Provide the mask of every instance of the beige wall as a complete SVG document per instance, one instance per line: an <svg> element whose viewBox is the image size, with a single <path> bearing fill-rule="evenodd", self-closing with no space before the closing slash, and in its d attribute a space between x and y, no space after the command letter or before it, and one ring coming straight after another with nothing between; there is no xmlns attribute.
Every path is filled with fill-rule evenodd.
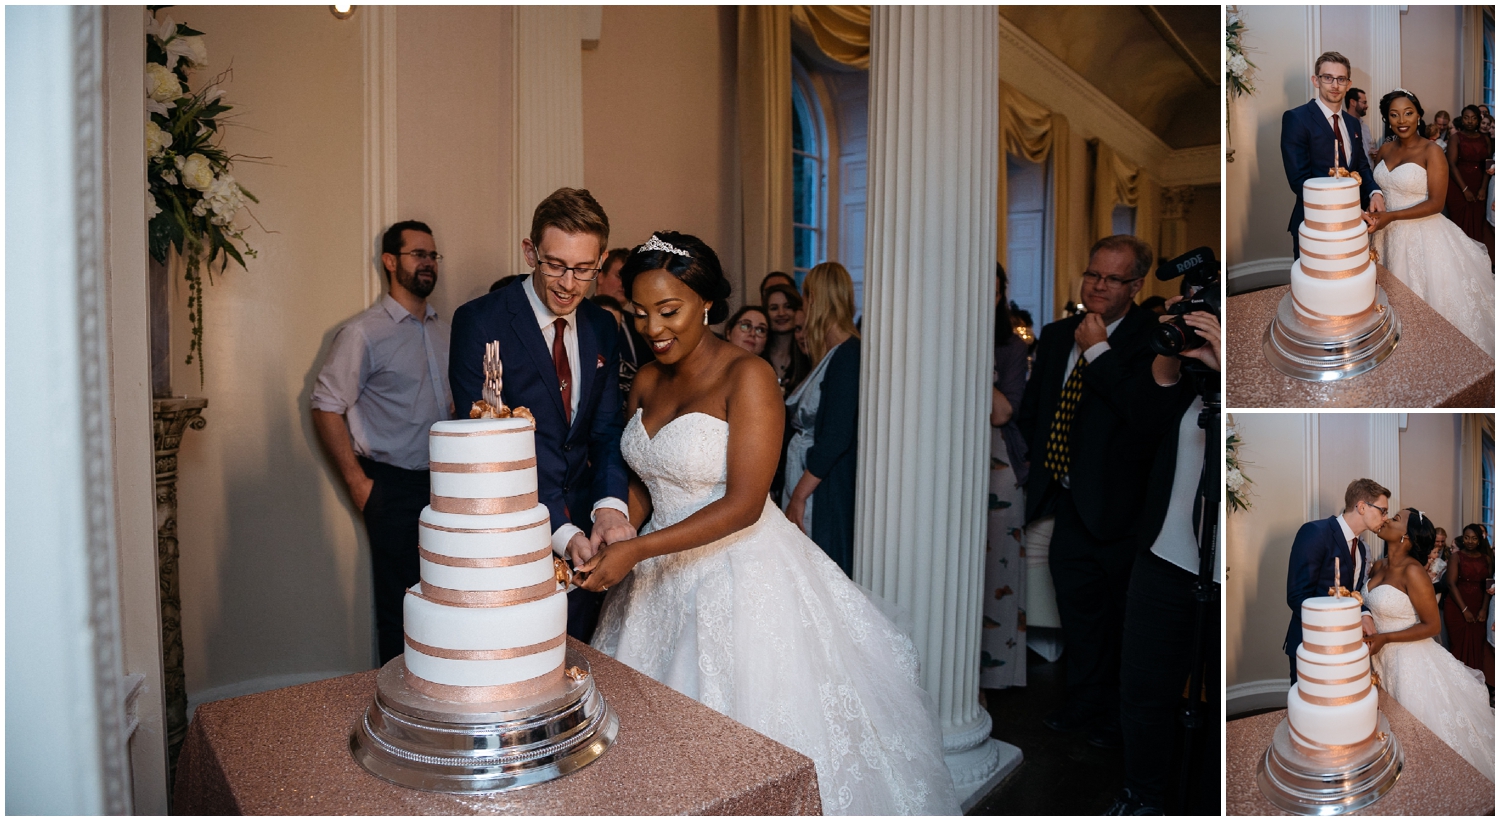
<svg viewBox="0 0 1500 821"><path fill-rule="evenodd" d="M1437 110L1445 110L1456 117L1461 107L1461 45L1462 7L1411 5L1401 17L1402 86L1418 95L1430 123ZM1378 99L1386 89L1372 94L1371 111L1378 118Z"/></svg>
<svg viewBox="0 0 1500 821"><path fill-rule="evenodd" d="M1461 415L1433 413L1412 413L1407 415L1407 428L1401 435L1401 493L1397 503L1402 507L1414 507L1423 512L1452 537L1462 529L1461 515L1459 454L1461 445Z"/></svg>
<svg viewBox="0 0 1500 821"><path fill-rule="evenodd" d="M730 301L737 305L743 292L739 242L735 112L736 16L735 7L647 7L605 6L598 48L583 52L584 162L586 184L610 216L612 248L643 243L655 229L677 230L698 236L716 251L736 290Z"/></svg>

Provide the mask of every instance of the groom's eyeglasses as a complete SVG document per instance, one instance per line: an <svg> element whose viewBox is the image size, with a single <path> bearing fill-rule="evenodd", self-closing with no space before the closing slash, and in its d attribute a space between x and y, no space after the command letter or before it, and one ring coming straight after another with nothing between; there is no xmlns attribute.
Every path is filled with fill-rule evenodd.
<svg viewBox="0 0 1500 821"><path fill-rule="evenodd" d="M583 282L593 281L601 273L602 269L590 267L572 267L545 260L538 260L538 265L543 274L552 278L561 278L571 271L576 279Z"/></svg>
<svg viewBox="0 0 1500 821"><path fill-rule="evenodd" d="M1317 77L1324 85L1346 85L1351 82L1351 78L1347 77L1336 77L1332 75L1322 74Z"/></svg>
<svg viewBox="0 0 1500 821"><path fill-rule="evenodd" d="M1383 517L1389 518L1388 511L1388 507L1382 507L1369 503L1365 503L1367 506L1372 508L1381 512Z"/></svg>

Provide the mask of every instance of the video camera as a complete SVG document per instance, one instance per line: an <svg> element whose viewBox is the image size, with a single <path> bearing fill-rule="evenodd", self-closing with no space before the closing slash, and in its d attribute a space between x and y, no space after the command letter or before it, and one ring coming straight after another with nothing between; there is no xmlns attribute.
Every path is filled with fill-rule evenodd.
<svg viewBox="0 0 1500 821"><path fill-rule="evenodd" d="M1185 323L1181 317L1195 311L1209 312L1218 319L1221 310L1220 281L1220 266L1211 248L1204 245L1173 259L1161 262L1156 275L1161 282L1183 277L1183 290L1192 289L1185 299L1170 306L1165 313L1176 318L1157 327L1150 340L1152 351L1163 356L1174 356L1201 346L1204 341L1193 328Z"/></svg>

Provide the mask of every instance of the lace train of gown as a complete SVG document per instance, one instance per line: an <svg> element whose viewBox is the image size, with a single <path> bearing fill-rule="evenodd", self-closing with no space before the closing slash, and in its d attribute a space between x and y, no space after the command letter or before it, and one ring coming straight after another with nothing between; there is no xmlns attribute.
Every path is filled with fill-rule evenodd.
<svg viewBox="0 0 1500 821"><path fill-rule="evenodd" d="M1372 659L1383 689L1414 715L1431 731L1493 782L1495 761L1494 709L1490 707L1487 689L1455 658L1432 638L1417 641L1387 643ZM1408 595L1389 585L1380 585L1367 593L1365 599L1379 632L1386 633L1403 630L1417 623L1418 619Z"/></svg>
<svg viewBox="0 0 1500 821"><path fill-rule="evenodd" d="M814 542L793 526L768 498L760 519L749 528L704 546L643 561L608 594L593 645L629 666L813 759L825 814L957 814L960 808L942 753L941 736L919 683L916 648ZM654 510L642 533L670 526L724 495L727 473L728 422L698 412L678 416L649 438L638 412L627 424L621 440L622 455L649 488Z"/></svg>
<svg viewBox="0 0 1500 821"><path fill-rule="evenodd" d="M1495 354L1495 279L1486 247L1470 238L1450 220L1440 213L1417 219L1393 221L1372 237L1381 264L1491 357ZM1374 169L1374 177L1385 196L1386 206L1391 211L1405 210L1428 200L1427 169L1414 163L1403 163L1391 172L1383 159Z"/></svg>

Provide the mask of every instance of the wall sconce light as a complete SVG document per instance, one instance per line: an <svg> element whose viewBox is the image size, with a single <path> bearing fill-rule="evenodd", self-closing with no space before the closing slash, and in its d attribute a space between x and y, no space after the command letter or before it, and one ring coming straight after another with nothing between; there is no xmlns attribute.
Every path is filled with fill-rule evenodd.
<svg viewBox="0 0 1500 821"><path fill-rule="evenodd" d="M330 5L329 8L334 17L341 20L348 19L353 15L356 7L352 5Z"/></svg>

